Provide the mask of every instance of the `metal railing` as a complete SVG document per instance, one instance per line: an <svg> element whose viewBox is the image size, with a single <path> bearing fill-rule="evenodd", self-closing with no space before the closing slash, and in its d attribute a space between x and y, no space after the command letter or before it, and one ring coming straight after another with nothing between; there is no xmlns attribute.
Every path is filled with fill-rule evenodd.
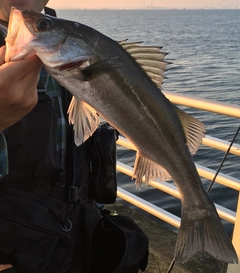
<svg viewBox="0 0 240 273"><path fill-rule="evenodd" d="M232 117L239 118L240 120L240 107L236 105L214 101L186 95L164 91L165 96L175 104L191 107ZM222 206L215 204L219 215L223 219L234 224L234 227L232 241L237 253L239 259L240 261L240 180L220 172L217 176L215 182L238 191L238 202L236 211L233 211ZM126 201L177 228L180 226L180 218L173 214L129 192L119 187L118 188L118 197ZM230 146L230 142L206 135L202 144L210 147L226 152ZM151 181L149 185L157 189L175 197L180 199L180 195L176 187L172 184L166 182L156 181ZM214 179L215 171L200 165L196 164L197 169L200 176L210 180ZM117 166L118 171L132 177L133 173L133 168L123 163L118 161ZM128 149L136 150L133 144L124 137L119 137L118 144ZM240 145L233 144L228 152L240 157ZM227 273L233 273L240 272L240 264L234 265L236 264L230 265L228 265Z"/></svg>

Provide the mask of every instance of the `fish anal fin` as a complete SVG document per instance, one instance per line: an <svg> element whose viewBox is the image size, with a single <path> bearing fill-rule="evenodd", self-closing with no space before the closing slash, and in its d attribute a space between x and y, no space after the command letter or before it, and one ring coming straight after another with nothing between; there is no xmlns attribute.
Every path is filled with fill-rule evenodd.
<svg viewBox="0 0 240 273"><path fill-rule="evenodd" d="M203 123L197 119L188 114L182 110L175 106L176 107L176 111L180 119L186 138L187 144L189 150L192 155L196 153L198 149L202 142L202 140L205 136L205 127Z"/></svg>
<svg viewBox="0 0 240 273"><path fill-rule="evenodd" d="M142 182L143 178L144 179L146 184L148 184L151 180L155 180L157 178L163 181L170 180L171 178L170 174L161 166L157 164L148 158L142 155L138 152L137 151L136 159L134 165L133 179L134 178L135 178L135 182L138 188L141 186Z"/></svg>
<svg viewBox="0 0 240 273"><path fill-rule="evenodd" d="M95 110L89 105L83 101L79 100L78 100L74 97L72 97L71 103L70 103L68 111L69 117L69 124L73 124L74 134L74 140L76 145L78 146L82 144L84 142L92 135L97 128L99 124L99 117Z"/></svg>
<svg viewBox="0 0 240 273"><path fill-rule="evenodd" d="M196 208L194 209L193 205L185 206L183 203L182 210L181 221L181 225L178 234L175 250L175 264L181 264L188 261L194 255L199 252L207 252L215 258L227 263L237 263L238 261L237 255L229 237L224 229L224 227L220 219L217 214L216 210L207 209L201 211L201 208ZM193 217L193 215L198 215L198 217Z"/></svg>

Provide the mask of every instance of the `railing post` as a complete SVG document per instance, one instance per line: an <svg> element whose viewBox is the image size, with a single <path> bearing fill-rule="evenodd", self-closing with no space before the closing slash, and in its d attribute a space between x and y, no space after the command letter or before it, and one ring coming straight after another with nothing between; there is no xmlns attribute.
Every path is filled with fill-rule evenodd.
<svg viewBox="0 0 240 273"><path fill-rule="evenodd" d="M229 264L228 266L227 273L236 273L240 272L240 193L239 191L238 202L236 213L236 219L234 227L233 236L233 237L232 241L238 256L239 263L237 264Z"/></svg>

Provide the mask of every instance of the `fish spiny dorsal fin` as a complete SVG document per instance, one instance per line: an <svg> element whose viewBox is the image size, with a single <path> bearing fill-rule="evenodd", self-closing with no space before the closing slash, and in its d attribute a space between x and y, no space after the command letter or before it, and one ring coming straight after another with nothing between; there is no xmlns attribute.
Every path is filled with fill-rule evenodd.
<svg viewBox="0 0 240 273"><path fill-rule="evenodd" d="M129 43L125 40L118 43L135 59L137 63L141 65L141 66L153 81L160 88L164 79L163 73L167 70L166 69L167 65L171 63L165 61L164 59L167 54L168 53L162 52L160 51L162 47L150 46L146 46L142 45L142 42L137 42Z"/></svg>
<svg viewBox="0 0 240 273"><path fill-rule="evenodd" d="M158 178L163 181L170 180L171 178L170 174L161 166L157 164L148 158L142 155L137 151L136 158L134 165L134 169L133 176L136 179L135 182L138 189L140 187L142 183L142 179L145 178L145 183L147 184L152 180L156 180L154 179Z"/></svg>
<svg viewBox="0 0 240 273"><path fill-rule="evenodd" d="M73 124L74 134L74 140L76 145L78 146L80 145L88 139L94 132L97 128L99 124L99 119L98 115L94 109L91 106L84 102L76 99L75 97L72 97L71 103L70 103L68 111L69 117L69 124Z"/></svg>
<svg viewBox="0 0 240 273"><path fill-rule="evenodd" d="M205 128L204 124L197 119L191 116L182 110L175 106L177 113L179 117L184 130L187 142L187 145L189 150L192 155L196 153L198 149L202 142L202 140L205 136Z"/></svg>

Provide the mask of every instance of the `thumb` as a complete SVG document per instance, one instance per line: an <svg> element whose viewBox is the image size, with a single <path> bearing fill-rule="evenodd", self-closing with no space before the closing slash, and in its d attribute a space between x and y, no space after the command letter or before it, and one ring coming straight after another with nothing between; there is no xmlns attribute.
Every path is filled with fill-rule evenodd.
<svg viewBox="0 0 240 273"><path fill-rule="evenodd" d="M4 46L3 45L0 49L0 65L4 64L5 63L4 59L5 61L5 53L6 47Z"/></svg>

